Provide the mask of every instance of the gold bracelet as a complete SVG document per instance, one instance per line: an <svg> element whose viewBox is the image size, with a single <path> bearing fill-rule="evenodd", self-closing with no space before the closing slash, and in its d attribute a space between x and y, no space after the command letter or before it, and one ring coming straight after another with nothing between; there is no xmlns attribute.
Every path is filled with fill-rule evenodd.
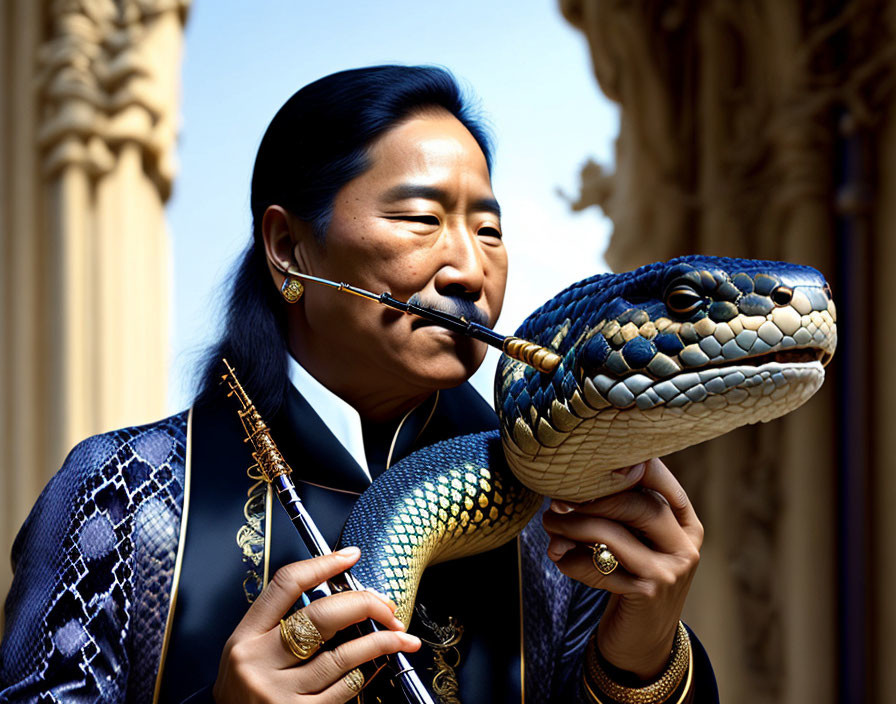
<svg viewBox="0 0 896 704"><path fill-rule="evenodd" d="M596 638L592 637L586 649L586 664L584 676L584 684L595 702L602 702L595 692L595 688L611 699L622 704L659 704L666 701L679 687L687 674L687 682L678 703L683 701L690 687L693 663L689 634L680 621L669 660L660 678L648 685L636 688L623 686L611 679L600 665L596 650Z"/></svg>

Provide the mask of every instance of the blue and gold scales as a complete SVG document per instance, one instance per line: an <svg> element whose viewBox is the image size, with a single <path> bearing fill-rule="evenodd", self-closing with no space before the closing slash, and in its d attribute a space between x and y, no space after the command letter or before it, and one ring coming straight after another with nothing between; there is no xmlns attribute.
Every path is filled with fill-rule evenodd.
<svg viewBox="0 0 896 704"><path fill-rule="evenodd" d="M507 356L501 358L495 380L495 400L502 431L458 438L421 450L389 470L358 500L343 532L342 543L361 546L363 558L352 570L362 583L388 594L399 606L397 617L409 622L417 582L426 565L491 549L513 538L535 513L543 495L579 502L614 492L625 480L611 471L721 435L741 425L774 419L800 406L819 388L836 345L836 313L829 286L819 272L809 267L776 262L689 256L619 274L601 274L568 287L531 315L515 334L560 356L554 371L543 372Z"/></svg>

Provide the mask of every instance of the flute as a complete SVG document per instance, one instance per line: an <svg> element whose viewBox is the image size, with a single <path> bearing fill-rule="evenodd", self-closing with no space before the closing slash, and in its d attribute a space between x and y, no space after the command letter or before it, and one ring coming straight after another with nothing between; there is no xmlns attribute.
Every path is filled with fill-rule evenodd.
<svg viewBox="0 0 896 704"><path fill-rule="evenodd" d="M222 377L222 381L227 383L229 388L228 397L236 396L242 408L237 412L247 437L244 441L253 446L252 456L262 476L274 489L280 502L312 557L318 557L332 552L301 500L291 477L291 469L274 442L267 425L236 377L234 369L227 360L222 359L227 372ZM364 669L365 683L369 681L393 659L394 676L406 701L412 704L435 704L416 673L404 654L400 652L390 656L376 659ZM319 587L326 595L350 590L361 591L365 588L347 571L330 579L328 583ZM362 634L382 629L372 618L357 625Z"/></svg>
<svg viewBox="0 0 896 704"><path fill-rule="evenodd" d="M406 302L396 299L388 292L377 294L343 282L337 282L299 272L292 267L286 273L292 276L328 286L339 291L374 301L397 311L418 316L455 332L474 338L500 350L508 356L531 366L540 372L549 373L553 372L561 362L561 357L547 348L515 336L504 336L484 325L436 309L423 306L411 300Z"/></svg>

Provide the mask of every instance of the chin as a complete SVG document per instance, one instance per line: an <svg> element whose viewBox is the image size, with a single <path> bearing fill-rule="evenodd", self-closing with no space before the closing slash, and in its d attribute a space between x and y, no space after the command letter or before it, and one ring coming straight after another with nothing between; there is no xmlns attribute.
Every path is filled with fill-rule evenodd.
<svg viewBox="0 0 896 704"><path fill-rule="evenodd" d="M484 360L487 346L483 343L435 326L425 326L414 330L403 340L403 344L398 344L392 349L401 349L402 353L395 360L400 379L418 388L432 391L455 387L467 381L480 366Z"/></svg>
<svg viewBox="0 0 896 704"><path fill-rule="evenodd" d="M478 370L484 359L484 351L477 354L475 350L465 350L466 354L449 353L445 352L435 355L428 356L417 364L410 364L405 367L408 380L412 379L419 386L432 390L453 388L465 382Z"/></svg>

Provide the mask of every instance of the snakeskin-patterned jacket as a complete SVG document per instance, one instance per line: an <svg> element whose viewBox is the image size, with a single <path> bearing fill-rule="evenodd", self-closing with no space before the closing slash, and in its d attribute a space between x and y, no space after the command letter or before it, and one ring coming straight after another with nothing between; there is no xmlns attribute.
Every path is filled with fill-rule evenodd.
<svg viewBox="0 0 896 704"><path fill-rule="evenodd" d="M87 439L74 448L60 470L43 491L15 541L12 554L15 576L6 604L6 629L0 652L0 700L20 702L152 702L168 611L184 492L187 416L183 413L147 426L128 428Z"/></svg>
<svg viewBox="0 0 896 704"><path fill-rule="evenodd" d="M14 581L6 603L6 628L0 651L0 702L158 702L161 664L170 623L172 586L179 549L188 449L188 416L186 412L146 426L128 428L90 438L73 449L61 469L44 490L13 545ZM564 577L546 557L547 538L537 516L519 540L524 630L526 702L572 702L579 699L583 650L603 606L604 594ZM694 670L708 678L704 691L716 692L708 661L696 641L697 657Z"/></svg>

